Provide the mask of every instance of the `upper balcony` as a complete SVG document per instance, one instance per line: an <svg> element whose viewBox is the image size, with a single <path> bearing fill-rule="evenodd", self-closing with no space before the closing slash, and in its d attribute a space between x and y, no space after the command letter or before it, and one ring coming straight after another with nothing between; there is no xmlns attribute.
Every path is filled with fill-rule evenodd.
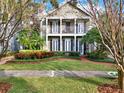
<svg viewBox="0 0 124 93"><path fill-rule="evenodd" d="M88 28L87 24L87 20L79 19L74 20L76 19L65 19L61 20L57 19L48 19L46 28L47 30L47 34L83 34L87 32L87 26Z"/></svg>

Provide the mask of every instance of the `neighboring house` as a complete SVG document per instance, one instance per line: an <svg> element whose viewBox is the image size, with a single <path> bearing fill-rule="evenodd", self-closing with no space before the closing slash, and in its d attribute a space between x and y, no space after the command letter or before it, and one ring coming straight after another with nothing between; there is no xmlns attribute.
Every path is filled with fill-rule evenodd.
<svg viewBox="0 0 124 93"><path fill-rule="evenodd" d="M45 37L46 41L46 44L45 49L49 51L71 51L80 52L81 54L85 54L87 50L89 52L95 49L92 45L85 44L81 44L81 41L80 41L83 35L85 35L87 33L90 26L90 18L88 14L84 11L82 10L78 7L74 5L70 2L68 2L64 4L60 6L60 7L49 12L48 13L41 21L41 35Z"/></svg>

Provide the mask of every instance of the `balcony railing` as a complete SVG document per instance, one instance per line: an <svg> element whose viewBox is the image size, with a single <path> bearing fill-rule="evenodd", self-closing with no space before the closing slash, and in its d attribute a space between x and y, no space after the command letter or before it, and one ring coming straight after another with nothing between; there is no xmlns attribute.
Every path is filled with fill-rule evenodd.
<svg viewBox="0 0 124 93"><path fill-rule="evenodd" d="M70 34L75 32L73 31L75 30L71 30L67 29L69 30L65 29L61 31L63 32L62 33Z"/></svg>
<svg viewBox="0 0 124 93"><path fill-rule="evenodd" d="M75 29L74 26L69 26L71 27L62 27L62 33L65 34L71 34L75 33ZM52 31L52 28L49 29L49 34L60 34L60 26L57 31ZM76 26L76 34L81 34L86 33L85 29L86 30L85 28L82 32L78 31L78 28Z"/></svg>

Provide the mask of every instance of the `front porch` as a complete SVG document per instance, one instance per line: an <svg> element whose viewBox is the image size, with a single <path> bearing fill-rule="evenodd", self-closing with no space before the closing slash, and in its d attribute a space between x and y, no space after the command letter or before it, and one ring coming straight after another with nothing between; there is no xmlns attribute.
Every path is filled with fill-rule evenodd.
<svg viewBox="0 0 124 93"><path fill-rule="evenodd" d="M80 52L82 54L86 54L86 51L90 51L93 50L93 47L89 46L89 45L84 43L83 45L81 42L81 37L69 36L53 36L55 37L51 36L49 37L48 38L48 47L49 51L60 51L71 52L69 51Z"/></svg>

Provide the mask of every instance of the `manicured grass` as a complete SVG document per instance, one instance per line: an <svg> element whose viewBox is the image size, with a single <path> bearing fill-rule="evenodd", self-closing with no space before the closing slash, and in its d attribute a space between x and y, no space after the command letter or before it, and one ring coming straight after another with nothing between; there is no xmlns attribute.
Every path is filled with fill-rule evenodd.
<svg viewBox="0 0 124 93"><path fill-rule="evenodd" d="M37 64L19 64L13 63L0 65L0 70L81 70L90 71L92 70L97 71L95 70L99 71L98 70L102 71L106 71L115 70L114 66L100 64L96 64L91 62L84 62L80 60L71 60L73 59L69 60L70 59L66 60L59 60L55 59L57 60L51 60L47 61L49 60L43 60L45 61ZM48 62L45 62L46 61Z"/></svg>
<svg viewBox="0 0 124 93"><path fill-rule="evenodd" d="M87 58L90 60L97 62L103 62L110 63L114 63L114 60L111 58L99 59L93 59Z"/></svg>
<svg viewBox="0 0 124 93"><path fill-rule="evenodd" d="M81 58L78 56L52 56L54 57L40 59L16 59L13 61L9 61L12 62L43 62L47 61L47 63L49 59L50 60L58 58L66 58L77 59Z"/></svg>
<svg viewBox="0 0 124 93"><path fill-rule="evenodd" d="M8 82L12 84L13 85L12 89L7 93L97 93L97 86L103 84L108 83L112 83L113 81L112 79L102 78L63 78L65 77L57 78L36 78L38 77L34 78L16 78L13 77L9 78L0 78L0 81L4 82Z"/></svg>

